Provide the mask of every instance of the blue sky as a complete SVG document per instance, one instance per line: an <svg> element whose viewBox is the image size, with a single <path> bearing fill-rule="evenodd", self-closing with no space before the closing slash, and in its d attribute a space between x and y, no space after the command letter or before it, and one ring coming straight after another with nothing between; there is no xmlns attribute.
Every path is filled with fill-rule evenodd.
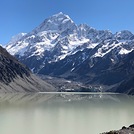
<svg viewBox="0 0 134 134"><path fill-rule="evenodd" d="M29 32L41 23L46 18L50 16L59 12L62 12L69 15L73 20L76 24L85 23L92 27L96 28L97 29L106 29L111 30L114 34L116 31L125 30L129 30L133 32L134 34L134 0L3 0L0 4L0 43L3 44L7 43L13 35L15 35L21 32Z"/></svg>

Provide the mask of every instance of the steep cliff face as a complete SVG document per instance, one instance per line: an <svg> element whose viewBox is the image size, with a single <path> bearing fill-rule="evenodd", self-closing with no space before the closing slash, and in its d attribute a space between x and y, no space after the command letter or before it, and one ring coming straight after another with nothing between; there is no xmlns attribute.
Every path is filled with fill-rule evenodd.
<svg viewBox="0 0 134 134"><path fill-rule="evenodd" d="M30 70L24 65L22 64L12 56L4 49L0 46L0 92L30 92L47 91L53 91L54 89L53 87L40 79L36 76L32 74Z"/></svg>

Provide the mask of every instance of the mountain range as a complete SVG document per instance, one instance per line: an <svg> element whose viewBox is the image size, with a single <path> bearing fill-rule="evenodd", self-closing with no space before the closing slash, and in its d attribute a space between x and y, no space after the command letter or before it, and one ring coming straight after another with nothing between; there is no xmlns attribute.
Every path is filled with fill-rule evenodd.
<svg viewBox="0 0 134 134"><path fill-rule="evenodd" d="M128 93L132 94L134 92L132 84L126 84L128 85L127 89L121 90L123 85L127 83L132 83L134 76L134 61L133 57L134 53L134 34L127 30L120 31L113 34L110 30L97 30L85 24L81 24L79 25L75 24L73 20L67 15L61 12L46 19L37 27L28 33L21 33L13 37L11 40L6 46L7 51L12 55L14 55L20 61L30 68L34 73L46 75L63 78L84 83L84 84L99 85L106 90L122 92Z"/></svg>

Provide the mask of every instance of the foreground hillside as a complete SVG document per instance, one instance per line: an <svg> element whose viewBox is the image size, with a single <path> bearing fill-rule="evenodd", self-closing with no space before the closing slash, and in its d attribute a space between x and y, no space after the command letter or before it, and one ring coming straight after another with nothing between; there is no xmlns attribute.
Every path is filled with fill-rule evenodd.
<svg viewBox="0 0 134 134"><path fill-rule="evenodd" d="M4 49L0 46L0 92L30 92L47 91L53 91L54 89L53 87L40 79L31 73L31 71L24 65L19 62Z"/></svg>

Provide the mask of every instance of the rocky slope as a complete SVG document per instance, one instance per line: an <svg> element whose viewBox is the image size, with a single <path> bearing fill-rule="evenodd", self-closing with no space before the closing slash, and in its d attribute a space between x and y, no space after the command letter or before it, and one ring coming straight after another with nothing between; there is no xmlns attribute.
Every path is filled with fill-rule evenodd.
<svg viewBox="0 0 134 134"><path fill-rule="evenodd" d="M31 71L24 65L19 62L4 49L0 46L0 92L31 92L48 91L53 91L54 89L55 88L40 79L31 73Z"/></svg>
<svg viewBox="0 0 134 134"><path fill-rule="evenodd" d="M85 24L76 25L73 21L69 16L62 13L57 14L52 16L48 18L36 28L30 32L26 34L20 34L15 37L7 44L6 48L11 54L16 56L19 60L25 64L35 73L53 76L56 77L62 77L70 80L79 81L85 84L90 84L110 86L115 86L119 85L123 81L124 81L129 77L128 73L132 71L133 66L131 63L127 66L127 62L122 61L129 55L127 54L131 53L134 49L134 35L129 31L125 30L118 32L114 34L107 30L97 30ZM125 68L127 71L123 72Z"/></svg>
<svg viewBox="0 0 134 134"><path fill-rule="evenodd" d="M114 131L106 132L101 134L134 134L134 125L130 125L129 127L124 127L126 126L122 127L122 129Z"/></svg>

